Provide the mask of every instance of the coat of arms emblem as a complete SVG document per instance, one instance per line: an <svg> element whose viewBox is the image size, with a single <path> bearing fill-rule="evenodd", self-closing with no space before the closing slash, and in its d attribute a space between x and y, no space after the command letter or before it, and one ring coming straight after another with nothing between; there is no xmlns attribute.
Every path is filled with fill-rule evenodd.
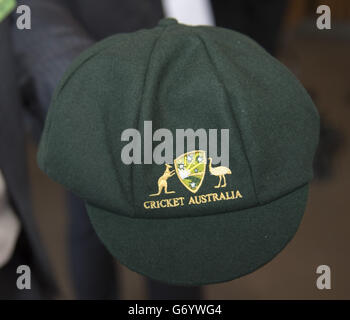
<svg viewBox="0 0 350 320"><path fill-rule="evenodd" d="M193 193L195 193L198 191L202 184L205 176L207 160L205 151L199 150L195 150L181 155L174 160L174 167L177 175L180 181L187 189Z"/></svg>

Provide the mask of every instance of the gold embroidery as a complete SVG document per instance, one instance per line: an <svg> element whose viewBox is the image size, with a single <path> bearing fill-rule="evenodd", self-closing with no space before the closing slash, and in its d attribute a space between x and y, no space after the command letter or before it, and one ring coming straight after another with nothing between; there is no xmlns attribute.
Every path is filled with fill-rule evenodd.
<svg viewBox="0 0 350 320"><path fill-rule="evenodd" d="M184 197L179 197L175 198L165 199L154 201L148 201L144 202L144 208L147 209L154 209L165 208L183 206L184 204Z"/></svg>
<svg viewBox="0 0 350 320"><path fill-rule="evenodd" d="M169 208L174 207L183 206L187 203L189 205L198 205L212 202L221 201L235 200L243 197L239 190L234 191L230 191L217 193L212 193L200 195L195 195L189 197L188 202L185 197L180 197L165 199L154 201L144 201L144 208L148 210L149 209L154 209Z"/></svg>
<svg viewBox="0 0 350 320"><path fill-rule="evenodd" d="M152 196L156 196L160 195L164 188L164 193L167 194L175 193L175 191L167 191L167 186L168 188L167 182L168 178L172 177L175 173L175 170L171 170L169 169L173 167L172 166L168 164L165 164L166 168L163 174L158 180L158 192L154 194L149 195Z"/></svg>
<svg viewBox="0 0 350 320"><path fill-rule="evenodd" d="M200 188L203 182L206 171L206 155L204 151L200 150L195 150L181 155L174 160L174 164L177 175L181 183L185 186L187 190L191 191L192 193L196 193Z"/></svg>
<svg viewBox="0 0 350 320"><path fill-rule="evenodd" d="M158 196L163 192L165 194L171 194L176 192L174 191L168 191L168 187L167 180L171 177L176 174L183 186L192 193L196 193L200 188L203 182L205 176L207 164L206 152L199 149L183 154L174 160L174 165L175 169L172 170L172 165L168 164L165 164L165 170L162 176L158 180L158 192L154 194L150 194L151 197ZM212 193L201 195L191 196L187 201L185 197L179 197L166 199L162 199L154 201L144 201L144 207L146 210L176 207L187 205L197 205L220 201L234 200L239 198L243 198L239 190L216 193ZM225 188L227 185L225 176L232 174L230 169L224 166L212 167L212 158L208 157L209 162L208 167L210 174L219 177L219 183L213 187L216 188Z"/></svg>
<svg viewBox="0 0 350 320"><path fill-rule="evenodd" d="M218 185L214 186L214 188L220 188L226 187L226 179L225 175L228 174L230 175L232 173L230 169L226 167L222 166L217 167L213 168L212 165L212 158L209 157L209 171L212 175L219 176L219 181ZM224 184L222 186L221 183L222 179L224 180Z"/></svg>

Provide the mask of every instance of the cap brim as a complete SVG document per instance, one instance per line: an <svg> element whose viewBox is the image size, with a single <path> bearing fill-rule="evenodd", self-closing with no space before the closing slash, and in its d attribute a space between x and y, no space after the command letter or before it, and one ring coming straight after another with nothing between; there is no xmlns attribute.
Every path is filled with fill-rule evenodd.
<svg viewBox="0 0 350 320"><path fill-rule="evenodd" d="M199 217L146 219L130 218L111 213L87 204L88 214L97 233L110 252L123 264L132 270L156 280L178 285L201 285L232 280L255 270L268 262L282 250L291 239L297 230L303 215L307 201L308 185L306 185L270 203L264 205L243 210Z"/></svg>

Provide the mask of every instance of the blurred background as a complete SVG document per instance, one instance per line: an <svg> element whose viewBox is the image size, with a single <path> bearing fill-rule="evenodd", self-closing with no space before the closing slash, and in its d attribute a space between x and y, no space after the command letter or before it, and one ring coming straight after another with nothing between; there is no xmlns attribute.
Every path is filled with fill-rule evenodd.
<svg viewBox="0 0 350 320"><path fill-rule="evenodd" d="M32 9L32 31L21 31L15 28L15 12L0 23L0 166L7 189L7 202L18 221L22 231L17 233L12 255L0 269L0 299L45 298L68 299L105 299L192 298L215 299L350 299L350 258L349 254L350 236L350 198L347 193L350 189L350 58L350 2L346 0L236 1L197 1L191 10L173 6L169 0L154 6L155 1L146 1L143 5L138 1L113 1L119 12L112 18L106 17L111 1L101 0L97 9L92 1L84 1L84 6L79 6L80 0L64 1L58 0L17 1L17 4L28 4ZM312 97L320 113L322 121L320 143L315 161L315 178L312 184L306 213L296 236L282 252L268 264L253 273L230 282L190 289L167 286L152 282L122 266L104 252L91 230L80 202L40 171L36 163L37 146L48 105L55 85L73 58L96 41L112 33L131 31L155 25L164 15L175 16L182 22L213 24L238 30L251 36L289 68L301 81ZM19 294L9 282L18 263L34 264L33 279L37 281L37 295ZM316 267L324 264L330 266L332 273L332 290L319 290L316 286ZM330 6L332 19L331 30L318 30L316 9L321 4ZM14 83L13 87L6 87L3 80ZM10 157L17 145L19 151ZM25 163L15 164L20 157Z"/></svg>

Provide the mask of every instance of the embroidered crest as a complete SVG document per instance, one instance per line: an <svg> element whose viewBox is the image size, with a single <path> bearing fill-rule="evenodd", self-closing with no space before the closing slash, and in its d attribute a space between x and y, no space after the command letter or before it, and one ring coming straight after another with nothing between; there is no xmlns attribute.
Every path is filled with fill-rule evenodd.
<svg viewBox="0 0 350 320"><path fill-rule="evenodd" d="M205 176L206 170L206 165L207 161L205 152L200 150L196 150L194 151L188 152L180 156L174 160L174 165L176 173L180 181L187 189L193 193L196 193L202 185Z"/></svg>

